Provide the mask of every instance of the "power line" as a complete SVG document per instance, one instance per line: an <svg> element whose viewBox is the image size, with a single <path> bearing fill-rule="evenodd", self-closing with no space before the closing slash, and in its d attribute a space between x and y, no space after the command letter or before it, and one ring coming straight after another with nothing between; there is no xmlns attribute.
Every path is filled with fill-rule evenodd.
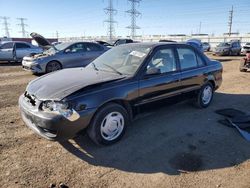
<svg viewBox="0 0 250 188"><path fill-rule="evenodd" d="M5 36L9 38L10 36L9 30L10 30L8 26L9 26L8 20L11 18L5 16L4 17L0 17L0 19L3 19L3 26L4 26L3 30L5 30Z"/></svg>
<svg viewBox="0 0 250 188"><path fill-rule="evenodd" d="M228 21L229 30L228 35L230 36L232 32L232 28L233 18L233 13L234 9L233 11L233 5L232 8L229 12L229 23Z"/></svg>
<svg viewBox="0 0 250 188"><path fill-rule="evenodd" d="M103 22L107 23L107 34L109 38L110 41L112 41L115 34L115 31L114 24L117 23L114 19L114 15L118 12L116 11L118 10L114 9L113 4L113 0L109 0L109 2L108 7L104 8L104 12L108 15L108 19Z"/></svg>
<svg viewBox="0 0 250 188"><path fill-rule="evenodd" d="M139 5L141 0L128 0L131 4L131 9L125 12L129 14L130 14L131 18L131 22L130 26L129 26L125 28L131 29L131 38L134 38L136 35L136 30L139 29L140 29L140 27L136 25L136 18L140 15L142 14L136 9L137 4Z"/></svg>
<svg viewBox="0 0 250 188"><path fill-rule="evenodd" d="M20 21L20 24L16 24L20 26L21 26L21 31L18 32L22 33L22 37L25 38L26 37L28 32L25 30L25 27L29 26L28 25L24 23L27 19L25 18L18 18L16 19Z"/></svg>

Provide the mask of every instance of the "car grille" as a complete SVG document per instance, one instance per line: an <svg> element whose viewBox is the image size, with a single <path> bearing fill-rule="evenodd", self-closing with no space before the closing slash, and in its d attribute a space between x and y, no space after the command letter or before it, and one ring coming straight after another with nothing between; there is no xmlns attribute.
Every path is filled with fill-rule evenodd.
<svg viewBox="0 0 250 188"><path fill-rule="evenodd" d="M27 102L33 106L36 106L37 101L35 96L34 95L30 95L27 91L25 91L24 96Z"/></svg>
<svg viewBox="0 0 250 188"><path fill-rule="evenodd" d="M250 47L244 47L244 49L250 49Z"/></svg>

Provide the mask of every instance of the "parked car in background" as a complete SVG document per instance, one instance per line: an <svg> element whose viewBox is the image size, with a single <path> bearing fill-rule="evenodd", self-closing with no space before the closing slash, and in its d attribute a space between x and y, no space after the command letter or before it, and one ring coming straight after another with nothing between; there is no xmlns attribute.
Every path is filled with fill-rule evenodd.
<svg viewBox="0 0 250 188"><path fill-rule="evenodd" d="M204 42L202 43L203 49L203 51L209 52L211 50L211 46L208 42Z"/></svg>
<svg viewBox="0 0 250 188"><path fill-rule="evenodd" d="M203 52L203 45L201 41L202 40L196 39L189 39L189 41L188 39L186 43L194 47L200 51Z"/></svg>
<svg viewBox="0 0 250 188"><path fill-rule="evenodd" d="M246 55L247 52L250 51L250 42L247 43L243 46L241 50L241 54Z"/></svg>
<svg viewBox="0 0 250 188"><path fill-rule="evenodd" d="M158 41L160 42L176 42L176 41L164 39L160 40Z"/></svg>
<svg viewBox="0 0 250 188"><path fill-rule="evenodd" d="M22 61L23 57L35 54L42 53L43 51L43 49L26 42L16 41L13 41L9 42L3 42L0 46L0 61L13 61L17 62Z"/></svg>
<svg viewBox="0 0 250 188"><path fill-rule="evenodd" d="M135 42L131 39L118 39L118 41L117 39L113 45L114 46L122 45L123 44L133 43Z"/></svg>
<svg viewBox="0 0 250 188"><path fill-rule="evenodd" d="M233 40L229 42L223 42L221 43L215 48L214 55L240 55L241 51L241 45L239 40Z"/></svg>
<svg viewBox="0 0 250 188"><path fill-rule="evenodd" d="M84 67L94 60L96 58L108 50L109 48L99 44L91 42L66 42L68 43L63 43L53 46L53 45L47 50L40 54L35 55L31 56L27 56L23 58L22 65L25 70L28 70L34 73L47 73L55 71L66 68L79 67Z"/></svg>
<svg viewBox="0 0 250 188"><path fill-rule="evenodd" d="M103 41L96 41L97 43L105 46L111 48L113 45L107 42Z"/></svg>
<svg viewBox="0 0 250 188"><path fill-rule="evenodd" d="M65 140L71 138L84 129L87 129L88 134L93 141L98 144L111 144L116 142L124 135L126 128L130 122L135 116L138 108L146 104L175 96L186 95L193 97L196 105L201 108L205 108L209 106L213 98L214 91L221 85L222 79L222 66L220 62L208 59L204 54L195 48L187 44L169 43L135 43L118 46L111 49L96 59L85 68L79 68L67 69L43 76L32 81L28 85L24 94L20 96L19 102L22 118L26 124L38 134L50 140Z"/></svg>
<svg viewBox="0 0 250 188"><path fill-rule="evenodd" d="M63 43L61 42L52 42L51 44L55 46L56 45Z"/></svg>

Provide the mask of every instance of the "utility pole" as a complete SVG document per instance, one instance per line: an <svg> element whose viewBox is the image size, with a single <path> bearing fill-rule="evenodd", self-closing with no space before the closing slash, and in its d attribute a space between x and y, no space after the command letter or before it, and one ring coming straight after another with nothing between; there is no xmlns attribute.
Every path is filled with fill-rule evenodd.
<svg viewBox="0 0 250 188"><path fill-rule="evenodd" d="M118 12L116 11L118 10L114 9L113 4L113 0L108 0L109 2L108 7L104 8L104 12L108 15L108 19L103 22L107 23L107 36L108 36L110 41L112 41L115 34L115 31L114 24L117 23L114 19L114 15Z"/></svg>
<svg viewBox="0 0 250 188"><path fill-rule="evenodd" d="M233 7L232 5L232 8L229 12L229 23L228 21L229 30L228 35L230 36L232 32L233 16L233 10L234 12Z"/></svg>
<svg viewBox="0 0 250 188"><path fill-rule="evenodd" d="M5 16L4 17L0 17L2 20L3 18L3 26L4 26L3 30L5 30L5 36L9 38L10 36L9 29L10 31L9 26L8 20L11 18Z"/></svg>
<svg viewBox="0 0 250 188"><path fill-rule="evenodd" d="M201 34L201 28L202 22L200 22L199 27L199 34Z"/></svg>
<svg viewBox="0 0 250 188"><path fill-rule="evenodd" d="M57 40L59 37L59 33L60 32L56 31L56 36Z"/></svg>
<svg viewBox="0 0 250 188"><path fill-rule="evenodd" d="M25 27L29 26L28 25L24 23L27 19L25 18L18 18L16 19L20 21L20 24L16 24L20 26L21 26L21 30L20 33L22 33L22 37L24 38L28 36L25 34L29 33L25 30Z"/></svg>
<svg viewBox="0 0 250 188"><path fill-rule="evenodd" d="M130 26L126 27L127 28L131 30L131 34L130 35L132 39L135 37L136 37L136 30L139 29L140 29L140 27L136 25L136 18L140 15L142 14L136 9L136 5L138 4L139 5L141 0L128 0L131 4L131 9L125 12L129 14L130 14L131 19L131 23Z"/></svg>

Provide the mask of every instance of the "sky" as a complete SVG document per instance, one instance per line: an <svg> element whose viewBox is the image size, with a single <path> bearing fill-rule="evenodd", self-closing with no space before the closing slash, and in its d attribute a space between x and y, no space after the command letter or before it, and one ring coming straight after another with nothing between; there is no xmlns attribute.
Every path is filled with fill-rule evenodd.
<svg viewBox="0 0 250 188"><path fill-rule="evenodd" d="M232 32L250 33L250 0L161 0L142 0L137 8L142 14L136 19L137 25L142 28L136 31L138 35L157 35L180 34L185 34L198 33L201 22L201 33L220 35L229 31L228 30L229 10L234 6L234 11ZM16 18L21 17L28 19L24 22L28 25L25 29L29 32L36 32L41 34L46 37L56 37L57 30L60 37L98 36L102 36L107 35L107 26L103 21L108 18L103 9L108 6L108 0L19 0L0 0L0 16L5 16L9 17L9 25L11 37L21 37L19 22ZM130 25L130 16L124 12L130 9L130 3L126 0L113 0L114 8L118 10L114 18L118 22L115 25L115 36L127 36L131 32L125 27ZM0 19L0 37L5 35L2 24L4 20Z"/></svg>

